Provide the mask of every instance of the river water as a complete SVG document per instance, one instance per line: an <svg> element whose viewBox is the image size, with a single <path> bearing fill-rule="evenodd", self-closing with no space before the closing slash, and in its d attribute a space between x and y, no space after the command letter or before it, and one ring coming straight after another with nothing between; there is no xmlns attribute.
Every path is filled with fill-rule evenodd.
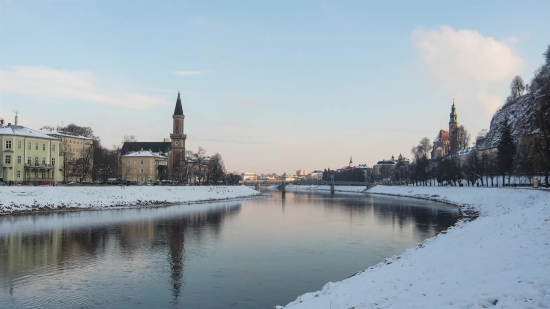
<svg viewBox="0 0 550 309"><path fill-rule="evenodd" d="M454 207L433 202L405 198L338 193L333 196L323 193L282 193L275 191L270 198L202 205L184 205L171 207L72 212L24 216L0 217L0 308L255 308L272 308L276 305L284 305L304 293L318 290L327 282L340 280L416 245L454 224L458 217L458 210Z"/></svg>

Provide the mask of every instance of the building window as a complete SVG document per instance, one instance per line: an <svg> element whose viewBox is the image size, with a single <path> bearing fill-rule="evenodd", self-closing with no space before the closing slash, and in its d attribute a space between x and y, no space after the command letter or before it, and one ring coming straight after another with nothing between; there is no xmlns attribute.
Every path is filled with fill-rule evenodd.
<svg viewBox="0 0 550 309"><path fill-rule="evenodd" d="M43 144L43 151L47 150L46 149L46 144Z"/></svg>
<svg viewBox="0 0 550 309"><path fill-rule="evenodd" d="M131 165L131 161L129 159L128 164L129 165Z"/></svg>
<svg viewBox="0 0 550 309"><path fill-rule="evenodd" d="M20 141L18 141L18 149L21 149L22 147L22 142Z"/></svg>
<svg viewBox="0 0 550 309"><path fill-rule="evenodd" d="M143 173L143 168L141 168L140 171L140 173Z"/></svg>
<svg viewBox="0 0 550 309"><path fill-rule="evenodd" d="M39 166L39 158L37 157L35 157L35 166Z"/></svg>
<svg viewBox="0 0 550 309"><path fill-rule="evenodd" d="M38 150L39 149L39 145L37 142L35 145L35 150Z"/></svg>
<svg viewBox="0 0 550 309"><path fill-rule="evenodd" d="M69 143L72 143L72 140L69 140Z"/></svg>
<svg viewBox="0 0 550 309"><path fill-rule="evenodd" d="M10 164L11 162L11 155L6 155L5 158L5 164Z"/></svg>
<svg viewBox="0 0 550 309"><path fill-rule="evenodd" d="M131 168L127 168L127 173L130 173L131 172Z"/></svg>
<svg viewBox="0 0 550 309"><path fill-rule="evenodd" d="M5 149L12 149L12 142L13 141L7 140L5 144Z"/></svg>
<svg viewBox="0 0 550 309"><path fill-rule="evenodd" d="M38 178L38 172L39 171L35 170L35 178Z"/></svg>
<svg viewBox="0 0 550 309"><path fill-rule="evenodd" d="M29 142L28 144L28 148L30 151L31 147L31 142Z"/></svg>
<svg viewBox="0 0 550 309"><path fill-rule="evenodd" d="M41 173L41 178L45 178L45 170L42 170Z"/></svg>
<svg viewBox="0 0 550 309"><path fill-rule="evenodd" d="M46 163L46 158L42 158L42 164L45 165Z"/></svg>
<svg viewBox="0 0 550 309"><path fill-rule="evenodd" d="M55 160L56 162L55 158L52 158L51 161L53 166L55 166Z"/></svg>
<svg viewBox="0 0 550 309"><path fill-rule="evenodd" d="M21 176L21 171L17 171L17 176L15 177L20 178Z"/></svg>
<svg viewBox="0 0 550 309"><path fill-rule="evenodd" d="M145 164L144 163L144 161L142 160L140 160L141 165Z"/></svg>
<svg viewBox="0 0 550 309"><path fill-rule="evenodd" d="M52 146L52 151L56 152L54 151L56 151L56 146L54 143Z"/></svg>
<svg viewBox="0 0 550 309"><path fill-rule="evenodd" d="M18 164L21 164L22 162L22 157L20 156L18 156L17 161Z"/></svg>
<svg viewBox="0 0 550 309"><path fill-rule="evenodd" d="M28 160L28 165L31 165L32 163L32 159L29 155Z"/></svg>

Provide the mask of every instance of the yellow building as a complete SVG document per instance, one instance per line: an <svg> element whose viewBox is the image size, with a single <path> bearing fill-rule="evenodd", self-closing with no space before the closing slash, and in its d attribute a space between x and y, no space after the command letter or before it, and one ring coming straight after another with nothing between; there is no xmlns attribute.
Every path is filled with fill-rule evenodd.
<svg viewBox="0 0 550 309"><path fill-rule="evenodd" d="M0 179L5 182L18 183L48 184L62 181L61 167L63 166L63 155L60 149L60 142L57 138L46 135L40 132L23 126L9 124L3 127L0 123Z"/></svg>
<svg viewBox="0 0 550 309"><path fill-rule="evenodd" d="M168 158L160 154L149 151L136 151L121 156L121 164L122 180L126 180L138 182L150 183L154 181L167 179L168 165Z"/></svg>
<svg viewBox="0 0 550 309"><path fill-rule="evenodd" d="M77 181L90 182L92 178L91 175L91 171L93 167L93 139L88 137L82 136L67 132L45 129L41 129L39 132L56 138L60 140L61 154L65 157L65 162L63 169L64 182ZM86 169L78 168L77 170L74 166L78 164L79 165L86 164ZM83 170L89 170L90 172L83 174Z"/></svg>

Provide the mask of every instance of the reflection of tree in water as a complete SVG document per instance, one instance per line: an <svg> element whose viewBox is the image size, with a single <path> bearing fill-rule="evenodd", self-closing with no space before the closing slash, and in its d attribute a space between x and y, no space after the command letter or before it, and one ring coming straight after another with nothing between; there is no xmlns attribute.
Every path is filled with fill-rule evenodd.
<svg viewBox="0 0 550 309"><path fill-rule="evenodd" d="M439 208L428 202L399 198L380 196L373 197L368 195L363 199L358 199L354 196L347 199L345 195L337 195L332 198L325 198L320 200L327 209L333 211L342 211L349 212L351 222L355 219L365 216L369 211L378 220L384 222L390 222L394 227L397 226L401 229L410 224L414 224L415 229L422 235L427 237L444 229L453 224L456 220L458 215L457 211ZM312 194L303 194L308 197Z"/></svg>

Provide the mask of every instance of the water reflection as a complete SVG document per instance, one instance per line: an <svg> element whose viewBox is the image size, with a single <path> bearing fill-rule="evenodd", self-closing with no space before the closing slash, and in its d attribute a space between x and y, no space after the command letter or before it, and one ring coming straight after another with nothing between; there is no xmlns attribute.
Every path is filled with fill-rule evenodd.
<svg viewBox="0 0 550 309"><path fill-rule="evenodd" d="M203 205L188 205L159 208L132 209L8 217L0 217L0 305L9 308L40 307L45 308L87 307L148 308L226 308L230 306L242 308L271 308L276 304L285 304L300 294L318 289L326 282L338 280L409 248L454 223L458 214L455 208L429 202L393 197L378 197L350 194L275 192L273 198L240 202Z"/></svg>

